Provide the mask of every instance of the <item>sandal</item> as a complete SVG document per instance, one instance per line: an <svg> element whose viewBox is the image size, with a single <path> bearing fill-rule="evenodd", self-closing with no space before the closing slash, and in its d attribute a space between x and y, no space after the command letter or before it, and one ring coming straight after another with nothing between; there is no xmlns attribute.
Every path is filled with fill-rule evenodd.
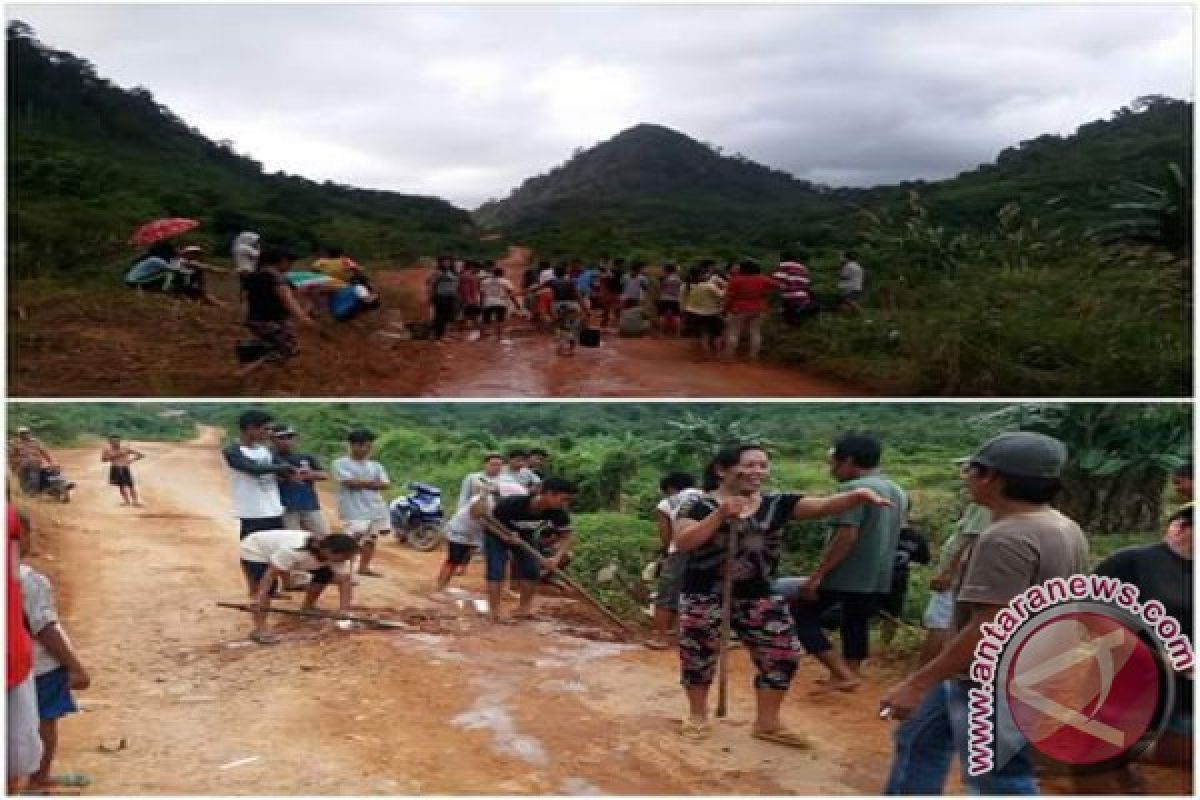
<svg viewBox="0 0 1200 800"><path fill-rule="evenodd" d="M643 645L648 649L659 651L670 649L671 643L663 639L652 638L644 641Z"/></svg>
<svg viewBox="0 0 1200 800"><path fill-rule="evenodd" d="M773 731L754 731L751 735L755 738L773 743L800 749L811 749L813 746L811 740L801 734L789 731L785 729L780 729Z"/></svg>
<svg viewBox="0 0 1200 800"><path fill-rule="evenodd" d="M712 726L710 720L697 720L688 716L682 721L681 736L685 739L689 741L697 742L706 740L712 734Z"/></svg>
<svg viewBox="0 0 1200 800"><path fill-rule="evenodd" d="M249 637L251 641L261 645L269 645L281 642L281 637L277 634L269 632L254 632Z"/></svg>

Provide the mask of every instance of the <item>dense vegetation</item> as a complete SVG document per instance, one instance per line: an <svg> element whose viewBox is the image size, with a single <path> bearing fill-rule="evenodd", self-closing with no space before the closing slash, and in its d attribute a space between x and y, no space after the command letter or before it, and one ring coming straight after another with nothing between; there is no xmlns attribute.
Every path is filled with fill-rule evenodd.
<svg viewBox="0 0 1200 800"><path fill-rule="evenodd" d="M266 239L310 251L319 242L338 243L362 260L406 263L418 255L470 246L478 241L469 215L442 200L312 181L283 173L265 174L260 163L234 151L231 142L212 142L159 103L143 88L123 89L100 77L86 59L42 45L28 26L13 20L7 27L7 65L9 80L7 103L9 227L9 275L28 277L68 270L76 280L80 273L108 268L110 273L135 254L127 242L132 230L145 221L166 216L192 217L204 223L192 238L224 256L233 237L243 230L258 230Z"/></svg>
<svg viewBox="0 0 1200 800"><path fill-rule="evenodd" d="M1191 414L1187 405L1131 405L1011 406L887 404L745 404L668 406L652 404L374 404L324 403L264 405L302 433L302 447L328 460L344 452L344 435L353 427L365 426L379 433L375 456L389 469L397 495L408 481L421 480L440 486L452 511L462 476L476 469L485 453L518 445L540 445L552 453L552 473L575 479L583 489L574 509L580 538L574 570L589 585L597 569L615 561L631 580L657 549L650 511L658 500L657 481L667 470L684 469L697 473L718 446L732 440L768 442L772 453L772 483L777 487L827 493L835 487L823 460L832 438L844 430L872 430L885 440L885 470L911 492L917 524L939 543L948 534L962 502L954 458L967 453L995 431L1020 427L1046 430L1064 438L1077 456L1072 465L1072 505L1087 517L1099 553L1157 528L1168 469L1191 449ZM221 404L15 404L10 407L10 425L28 424L50 445L67 445L82 437L114 430L135 438L179 440L199 424L217 425L234 436L234 420L244 406ZM791 526L785 572L802 573L813 565L828 529L818 522ZM1138 528L1113 528L1076 493L1111 504L1116 483L1137 488L1116 504L1117 518ZM910 611L915 617L924 596L925 571L915 573ZM628 599L608 589L611 602L628 605Z"/></svg>

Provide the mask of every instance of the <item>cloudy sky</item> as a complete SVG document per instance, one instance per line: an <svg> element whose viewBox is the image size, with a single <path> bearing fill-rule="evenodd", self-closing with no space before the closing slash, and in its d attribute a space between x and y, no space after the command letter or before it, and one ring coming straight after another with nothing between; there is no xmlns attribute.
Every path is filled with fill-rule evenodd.
<svg viewBox="0 0 1200 800"><path fill-rule="evenodd" d="M862 186L914 178L943 178L991 159L1002 148L1044 132L1067 132L1146 93L1192 98L1192 12L1187 6L601 6L43 5L7 4L7 16L31 23L44 43L91 60L100 74L123 86L141 85L212 139L228 139L267 168L367 187L436 195L469 209L564 161L576 147L589 146L639 122L656 122L818 183Z"/></svg>

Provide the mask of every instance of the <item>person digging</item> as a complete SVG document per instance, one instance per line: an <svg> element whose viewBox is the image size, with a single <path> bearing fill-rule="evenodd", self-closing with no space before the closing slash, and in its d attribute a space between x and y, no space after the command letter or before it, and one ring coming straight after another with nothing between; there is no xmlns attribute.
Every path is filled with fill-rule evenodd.
<svg viewBox="0 0 1200 800"><path fill-rule="evenodd" d="M674 540L678 551L688 554L679 606L681 679L690 711L681 731L687 740L704 740L712 731L708 715L708 695L719 664L722 684L717 713L723 717L727 670L723 669L730 633L735 632L753 660L757 673L755 681L756 716L752 731L753 737L785 746L808 748L808 739L785 728L780 718L781 706L796 669L802 649L785 599L772 590L771 581L782 554L784 528L791 522L835 515L864 504L888 506L892 502L863 486L827 497L762 491L770 470L768 455L761 446L749 444L723 449L712 459L703 476L706 493L685 506L678 514Z"/></svg>
<svg viewBox="0 0 1200 800"><path fill-rule="evenodd" d="M566 510L577 493L576 485L564 479L548 478L536 495L511 496L499 499L485 496L474 507L476 515L485 520L484 550L490 621L499 624L511 624L516 621L534 619L533 605L543 568L560 569L570 548L572 536L570 517ZM504 592L504 582L510 558L514 565L519 601L511 617L501 616L500 607ZM535 534L545 529L548 525L557 537L557 548L553 555L539 557L517 543L518 539L536 548Z"/></svg>

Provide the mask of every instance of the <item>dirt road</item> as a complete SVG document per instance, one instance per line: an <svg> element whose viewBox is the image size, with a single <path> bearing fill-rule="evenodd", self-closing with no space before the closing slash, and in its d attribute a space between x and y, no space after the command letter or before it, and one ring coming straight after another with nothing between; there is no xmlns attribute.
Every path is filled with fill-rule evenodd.
<svg viewBox="0 0 1200 800"><path fill-rule="evenodd" d="M273 648L249 644L246 615L214 607L217 600L242 601L244 589L237 566L236 522L229 516L227 482L211 429L189 445L137 444L150 457L135 468L147 508L121 508L94 449L59 452L64 467L81 484L71 505L32 502L37 567L49 574L57 589L65 624L93 678L93 687L78 695L86 711L62 722L59 771L80 770L94 778L91 794L143 794L837 794L878 792L890 757L889 726L874 715L884 677L868 668L868 682L857 694L815 698L808 695L818 672L806 658L785 707L785 720L814 739L812 751L798 751L750 739L752 669L744 651L734 650L730 716L706 743L685 743L678 734L682 703L676 654L606 641L592 611L567 599L542 601L543 621L492 629L469 606L436 604L425 597L440 558L386 542L377 561L384 578L362 578L355 603L415 623L420 632L340 632L305 622L287 627L287 639ZM1157 771L1149 776L1157 793L1186 793L1179 773ZM462 600L481 596L480 567L471 565Z"/></svg>
<svg viewBox="0 0 1200 800"><path fill-rule="evenodd" d="M580 348L574 357L557 357L552 337L535 336L524 321L516 321L508 338L465 339L463 333L455 334L438 348L437 373L421 394L428 397L659 397L663 398L768 397L845 397L867 395L863 390L783 366L765 363L723 363L699 358L694 341L676 338L623 338L608 333L597 350ZM427 273L421 269L389 273L387 279L404 288L409 297L421 297ZM520 286L520 273L528 264L532 251L514 246L500 263L515 286ZM423 309L410 308L409 315L423 315Z"/></svg>
<svg viewBox="0 0 1200 800"><path fill-rule="evenodd" d="M850 793L874 790L887 758L887 728L870 714L873 696L816 703L802 696L815 674L806 666L787 714L792 724L813 734L816 749L804 753L749 738L750 669L744 654L737 653L731 719L705 744L684 744L677 733L682 705L674 654L568 635L592 624L584 608L568 600L546 601L547 620L492 630L471 611L423 599L440 557L386 543L378 563L385 578L363 578L355 602L409 619L431 614L424 633L315 631L307 622L282 644L267 648L246 644L247 618L215 607L216 600L242 600L234 521L227 516L227 486L212 432L190 445L138 444L150 457L136 468L147 508L121 508L94 451L63 451L61 461L81 484L71 505L32 504L39 556L31 560L50 574L58 589L66 626L93 674L93 688L79 695L88 710L63 722L60 768L86 771L99 794L251 794L539 793L560 794ZM473 564L465 585L478 593L481 576Z"/></svg>

